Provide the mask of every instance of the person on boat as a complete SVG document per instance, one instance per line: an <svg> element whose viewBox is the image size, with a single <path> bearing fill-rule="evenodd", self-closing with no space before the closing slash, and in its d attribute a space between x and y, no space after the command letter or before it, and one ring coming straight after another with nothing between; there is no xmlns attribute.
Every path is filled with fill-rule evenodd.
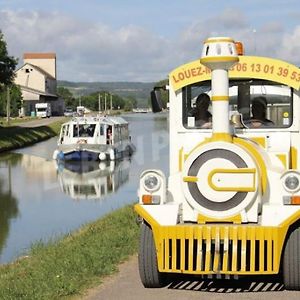
<svg viewBox="0 0 300 300"><path fill-rule="evenodd" d="M110 125L107 130L107 144L110 145L112 144L112 130Z"/></svg>
<svg viewBox="0 0 300 300"><path fill-rule="evenodd" d="M196 102L196 106L193 111L192 113L195 118L195 123L196 127L206 128L210 128L211 126L212 116L210 112L208 110L210 103L210 98L206 93L202 93L197 97Z"/></svg>
<svg viewBox="0 0 300 300"><path fill-rule="evenodd" d="M254 98L252 101L252 107L251 112L252 110L252 116L250 120L250 126L255 128L260 127L264 127L273 126L274 124L272 121L266 118L267 102L266 98L262 96L261 96Z"/></svg>

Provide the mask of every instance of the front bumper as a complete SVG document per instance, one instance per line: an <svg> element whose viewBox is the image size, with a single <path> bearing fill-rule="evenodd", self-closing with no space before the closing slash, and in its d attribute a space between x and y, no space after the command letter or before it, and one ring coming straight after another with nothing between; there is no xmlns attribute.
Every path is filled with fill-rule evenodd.
<svg viewBox="0 0 300 300"><path fill-rule="evenodd" d="M278 274L280 267L281 255L285 238L290 224L286 222L280 226L276 227L255 225L251 224L230 224L226 223L210 224L181 224L169 226L163 226L159 224L145 211L141 205L137 204L135 207L136 212L151 226L153 233L156 247L159 271L163 272L193 274L207 274L248 275Z"/></svg>

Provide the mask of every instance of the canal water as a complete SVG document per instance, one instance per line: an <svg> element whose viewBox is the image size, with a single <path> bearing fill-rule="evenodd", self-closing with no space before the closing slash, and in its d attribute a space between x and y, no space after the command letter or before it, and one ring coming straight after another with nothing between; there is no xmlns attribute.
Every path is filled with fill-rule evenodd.
<svg viewBox="0 0 300 300"><path fill-rule="evenodd" d="M25 255L32 244L39 241L45 242L50 239L59 237L103 216L108 213L128 204L137 202L137 191L141 172L148 168L157 168L168 174L169 159L168 154L169 149L167 115L147 113L148 114L130 114L123 117L129 121L132 140L136 147L136 152L131 159L127 159L114 163L86 163L82 162L62 165L58 165L51 157L56 147L56 137L35 145L12 152L0 155L0 264L11 262L21 256Z"/></svg>

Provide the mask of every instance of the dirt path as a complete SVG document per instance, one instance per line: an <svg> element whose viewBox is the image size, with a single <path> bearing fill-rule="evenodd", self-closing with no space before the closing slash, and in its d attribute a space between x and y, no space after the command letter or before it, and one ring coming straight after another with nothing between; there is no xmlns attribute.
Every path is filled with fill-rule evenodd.
<svg viewBox="0 0 300 300"><path fill-rule="evenodd" d="M281 283L276 276L271 277L255 278L260 280L255 281L243 280L218 280L213 282L210 280L197 280L193 277L183 277L175 280L171 280L167 287L159 289L145 289L140 281L138 270L137 256L132 256L129 261L121 265L119 273L114 276L107 278L101 286L88 291L87 295L80 299L89 300L133 300L137 299L146 300L151 300L155 299L160 300L182 300L186 299L191 300L196 299L207 300L222 300L226 299L235 300L251 299L256 300L260 299L267 300L281 299L300 300L300 292L290 291L286 291Z"/></svg>

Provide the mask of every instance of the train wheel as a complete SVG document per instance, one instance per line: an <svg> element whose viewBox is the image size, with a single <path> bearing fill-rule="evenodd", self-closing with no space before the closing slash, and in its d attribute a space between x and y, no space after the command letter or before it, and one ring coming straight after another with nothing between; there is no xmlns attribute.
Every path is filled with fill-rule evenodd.
<svg viewBox="0 0 300 300"><path fill-rule="evenodd" d="M143 223L141 226L141 231L140 246L138 258L139 266L139 271L140 277L144 287L149 288L158 288L164 286L164 274L158 271L157 258L153 235L152 231L149 226Z"/></svg>
<svg viewBox="0 0 300 300"><path fill-rule="evenodd" d="M283 279L285 286L286 290L300 290L300 233L300 228L299 226L293 230L288 238L285 249L284 253L283 262Z"/></svg>

